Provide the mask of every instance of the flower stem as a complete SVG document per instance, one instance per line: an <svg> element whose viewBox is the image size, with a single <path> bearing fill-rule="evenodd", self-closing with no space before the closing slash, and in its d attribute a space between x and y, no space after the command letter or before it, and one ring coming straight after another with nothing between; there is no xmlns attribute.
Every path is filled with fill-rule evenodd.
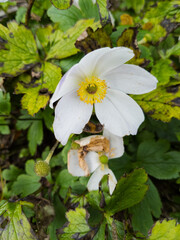
<svg viewBox="0 0 180 240"><path fill-rule="evenodd" d="M50 151L46 159L45 160L45 161L48 165L54 152L59 143L59 141L56 141L56 142Z"/></svg>
<svg viewBox="0 0 180 240"><path fill-rule="evenodd" d="M36 0L29 0L29 4L27 10L25 20L25 24L27 27L31 16L31 10L33 5L35 1Z"/></svg>

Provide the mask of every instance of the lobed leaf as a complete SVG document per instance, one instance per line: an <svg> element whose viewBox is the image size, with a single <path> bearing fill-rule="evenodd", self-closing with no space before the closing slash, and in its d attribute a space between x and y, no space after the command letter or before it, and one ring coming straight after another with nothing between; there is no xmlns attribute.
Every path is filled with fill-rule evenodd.
<svg viewBox="0 0 180 240"><path fill-rule="evenodd" d="M134 205L140 202L144 197L144 196L148 189L148 186L146 185L147 179L147 175L143 169L135 169L132 173L122 177L118 182L111 198L108 204L107 205L107 211L113 214L117 212L121 211Z"/></svg>
<svg viewBox="0 0 180 240"><path fill-rule="evenodd" d="M7 28L0 24L0 42L1 46L0 53L0 75L3 76L16 76L26 71L34 66L34 64L38 62L39 61L39 57L35 40L33 35L31 31L21 24L20 26L14 21L8 23L8 28Z"/></svg>
<svg viewBox="0 0 180 240"><path fill-rule="evenodd" d="M79 239L85 236L90 230L90 228L87 222L88 216L88 215L85 209L83 208L77 208L73 211L74 210L71 210L66 213L66 217L68 220L68 226L63 229L63 233L58 236L59 238L60 239L69 240L76 236L76 239Z"/></svg>

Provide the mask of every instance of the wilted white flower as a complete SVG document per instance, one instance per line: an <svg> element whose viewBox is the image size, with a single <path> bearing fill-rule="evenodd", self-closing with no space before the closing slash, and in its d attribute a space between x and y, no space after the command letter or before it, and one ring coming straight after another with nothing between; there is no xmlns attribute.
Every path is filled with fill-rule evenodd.
<svg viewBox="0 0 180 240"><path fill-rule="evenodd" d="M109 168L107 162L108 164L108 159L116 158L122 156L124 152L123 139L110 133L110 132L105 129L103 132L103 135L95 135L83 138L75 141L72 145L72 149L68 153L68 171L74 176L86 176L90 175L90 173L94 172L90 178L87 187L89 191L95 190L99 190L99 183L104 175L108 175L108 182L110 194L114 191L117 181L113 173Z"/></svg>
<svg viewBox="0 0 180 240"><path fill-rule="evenodd" d="M79 63L73 66L63 77L59 83L50 101L50 106L53 107L53 103L59 100L59 101L55 109L55 117L53 125L55 137L64 145L65 145L71 133L78 134L82 132L85 125L89 120L92 114L94 108L96 116L102 125L112 133L118 136L122 137L130 134L135 135L140 125L144 120L144 114L138 104L130 97L126 94L141 94L149 92L156 88L157 82L156 78L144 69L138 66L124 63L130 60L134 55L133 51L129 48L123 47L110 48L106 47L91 52L82 58Z"/></svg>

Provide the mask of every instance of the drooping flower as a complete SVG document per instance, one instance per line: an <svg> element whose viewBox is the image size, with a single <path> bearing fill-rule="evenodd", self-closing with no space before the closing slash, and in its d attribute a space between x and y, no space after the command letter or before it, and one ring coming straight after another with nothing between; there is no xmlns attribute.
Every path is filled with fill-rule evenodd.
<svg viewBox="0 0 180 240"><path fill-rule="evenodd" d="M135 135L139 126L144 120L144 114L138 104L130 97L126 94L143 94L151 91L155 89L157 84L156 78L144 69L138 66L124 63L130 60L134 55L133 51L129 48L123 47L110 48L106 47L91 52L82 58L79 63L73 66L63 77L59 83L50 101L50 106L53 107L53 103L59 100L59 101L55 109L55 117L53 125L55 137L64 145L65 145L71 133L78 134L82 132L85 125L89 120L93 111L93 105L94 107L96 116L102 125L112 133L118 136L122 137L129 134Z"/></svg>
<svg viewBox="0 0 180 240"><path fill-rule="evenodd" d="M88 182L87 187L89 191L94 190L99 190L99 183L104 175L108 175L108 180L110 195L114 191L117 181L112 171L108 166L108 159L116 158L122 156L124 152L123 139L110 133L108 130L104 129L103 135L94 135L77 140L72 144L72 149L68 153L68 171L74 176L89 176L93 171L93 173Z"/></svg>

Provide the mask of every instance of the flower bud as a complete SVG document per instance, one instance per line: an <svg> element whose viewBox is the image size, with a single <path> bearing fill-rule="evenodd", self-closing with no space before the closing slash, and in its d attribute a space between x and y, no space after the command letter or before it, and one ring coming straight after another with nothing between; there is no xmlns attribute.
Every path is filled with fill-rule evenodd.
<svg viewBox="0 0 180 240"><path fill-rule="evenodd" d="M108 162L108 157L105 155L101 155L99 158L100 162L103 164L107 164Z"/></svg>
<svg viewBox="0 0 180 240"><path fill-rule="evenodd" d="M36 174L41 177L44 177L48 175L50 170L50 167L46 161L40 160L36 162L35 165L34 169Z"/></svg>

